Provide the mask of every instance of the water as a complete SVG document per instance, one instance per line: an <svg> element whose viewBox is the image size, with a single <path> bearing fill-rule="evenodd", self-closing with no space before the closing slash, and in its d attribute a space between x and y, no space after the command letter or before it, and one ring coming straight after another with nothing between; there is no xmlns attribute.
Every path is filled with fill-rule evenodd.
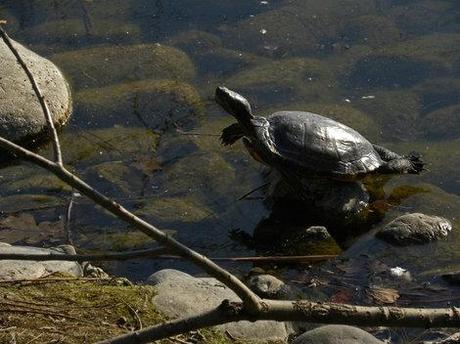
<svg viewBox="0 0 460 344"><path fill-rule="evenodd" d="M338 252L338 245L305 246L284 242L281 248L255 248L250 237L270 213L259 192L250 199L238 201L241 196L264 183L262 166L249 157L241 142L229 148L220 146L218 137L222 129L234 121L213 102L215 86L224 85L237 90L249 99L255 112L264 115L280 109L316 111L353 127L373 141L403 154L415 150L423 154L430 170L419 176L396 176L388 183L381 195L386 212L380 225L405 212L423 212L447 217L454 223L454 230L448 239L433 244L405 249L389 247L369 235L358 239L347 254L354 257L364 254L391 267L402 266L410 270L417 283L430 282L446 285L431 276L439 271L459 269L460 260L458 218L460 210L460 178L458 174L460 141L460 7L457 1L390 1L369 0L317 1L165 1L127 0L121 1L49 0L15 1L1 0L0 14L9 21L7 28L13 38L56 63L68 77L74 96L74 116L61 133L65 161L68 166L97 188L198 251L214 257L294 252L298 254ZM0 183L1 205L4 218L0 235L1 241L47 246L65 242L64 217L71 198L71 190L46 172L26 163L2 168ZM70 223L74 242L81 252L107 251L150 247L152 242L82 198L76 196ZM173 267L198 272L191 264L177 261L138 260L104 265L109 272L141 281L160 268ZM284 268L268 266L293 279L305 278L305 266ZM227 266L238 274L245 274L251 266L241 264ZM364 286L375 281L361 278L355 283ZM50 154L50 147L42 147L40 153ZM277 228L282 231L288 225L281 223ZM359 270L367 268L358 261Z"/></svg>

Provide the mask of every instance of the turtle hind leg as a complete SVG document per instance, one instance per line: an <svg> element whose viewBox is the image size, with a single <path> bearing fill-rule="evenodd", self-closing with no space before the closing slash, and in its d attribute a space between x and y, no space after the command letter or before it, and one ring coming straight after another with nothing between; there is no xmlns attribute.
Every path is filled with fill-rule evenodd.
<svg viewBox="0 0 460 344"><path fill-rule="evenodd" d="M404 158L402 156L384 147L377 145L373 144L373 146L374 150L378 153L382 160L387 162L392 160Z"/></svg>
<svg viewBox="0 0 460 344"><path fill-rule="evenodd" d="M407 157L400 157L396 159L390 160L381 166L377 171L384 174L418 174L424 170L424 166L425 164L418 153L413 152Z"/></svg>
<svg viewBox="0 0 460 344"><path fill-rule="evenodd" d="M222 144L225 145L231 145L235 143L236 141L244 136L244 133L240 124L236 123L233 124L223 129L222 132L220 139Z"/></svg>

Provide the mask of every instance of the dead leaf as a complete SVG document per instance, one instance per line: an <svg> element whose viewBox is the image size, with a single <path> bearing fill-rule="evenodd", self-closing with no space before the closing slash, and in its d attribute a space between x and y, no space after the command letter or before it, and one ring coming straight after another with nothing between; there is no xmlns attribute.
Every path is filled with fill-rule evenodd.
<svg viewBox="0 0 460 344"><path fill-rule="evenodd" d="M367 290L367 292L368 296L372 298L376 303L381 304L392 304L396 302L396 300L398 300L400 296L398 290L390 288L384 288L372 287Z"/></svg>

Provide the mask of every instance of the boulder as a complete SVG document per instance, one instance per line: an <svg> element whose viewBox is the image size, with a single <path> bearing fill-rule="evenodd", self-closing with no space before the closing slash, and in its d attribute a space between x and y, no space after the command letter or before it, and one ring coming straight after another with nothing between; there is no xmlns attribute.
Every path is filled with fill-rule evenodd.
<svg viewBox="0 0 460 344"><path fill-rule="evenodd" d="M181 318L198 314L216 308L223 300L228 299L234 302L238 300L236 294L220 282L213 278L196 278L182 272L175 270L167 269L156 272L148 278L147 282L156 286L157 294L153 297L153 302L157 310L161 312L170 318ZM217 329L223 332L227 332L234 338L245 340L266 341L270 340L275 341L285 341L288 335L285 323L274 321L259 321L253 322L245 321L241 321L217 326Z"/></svg>
<svg viewBox="0 0 460 344"><path fill-rule="evenodd" d="M293 344L382 344L384 343L367 332L355 327L343 325L328 325L326 326L322 326L307 332L298 337L294 340Z"/></svg>
<svg viewBox="0 0 460 344"><path fill-rule="evenodd" d="M41 262L37 261L13 260L0 260L0 280L10 280L33 279L41 278L57 272L69 274L78 277L83 276L83 270L80 264L76 262L66 261L45 261ZM50 249L24 246L14 246L4 243L0 243L0 254L7 254L13 253L18 254L38 254L42 255L57 254L65 254L69 252L67 248L48 248Z"/></svg>
<svg viewBox="0 0 460 344"><path fill-rule="evenodd" d="M400 216L383 227L376 235L380 238L391 243L402 246L414 244L422 244L437 240L446 237L452 229L452 225L447 219L436 216L430 216L420 213L413 213Z"/></svg>
<svg viewBox="0 0 460 344"><path fill-rule="evenodd" d="M0 136L18 142L34 139L42 134L47 126L42 108L29 80L13 54L4 42L0 39L0 64L2 68L2 76L0 80ZM52 62L36 54L13 40L13 45L24 60L37 82L49 107L55 126L66 124L72 110L71 94L67 83L60 71Z"/></svg>

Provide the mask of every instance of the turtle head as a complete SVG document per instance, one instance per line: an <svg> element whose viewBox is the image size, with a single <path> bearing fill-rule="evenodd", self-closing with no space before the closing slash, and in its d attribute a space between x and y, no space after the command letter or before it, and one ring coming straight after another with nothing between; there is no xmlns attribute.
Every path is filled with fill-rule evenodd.
<svg viewBox="0 0 460 344"><path fill-rule="evenodd" d="M215 97L217 103L222 106L222 108L237 119L240 123L246 127L250 126L250 121L254 118L251 107L248 101L244 97L237 93L226 88L221 86L216 88Z"/></svg>

